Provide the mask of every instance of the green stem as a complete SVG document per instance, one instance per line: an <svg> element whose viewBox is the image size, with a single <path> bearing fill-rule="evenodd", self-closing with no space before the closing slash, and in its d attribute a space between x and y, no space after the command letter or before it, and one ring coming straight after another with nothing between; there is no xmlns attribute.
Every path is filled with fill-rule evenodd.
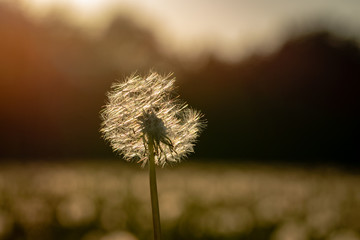
<svg viewBox="0 0 360 240"><path fill-rule="evenodd" d="M154 146L153 139L150 138L149 141L148 145L149 153L149 166L150 186L151 200L152 210L153 222L154 236L154 240L160 240L161 238L160 216L159 211L159 207L157 189L156 174L155 165Z"/></svg>

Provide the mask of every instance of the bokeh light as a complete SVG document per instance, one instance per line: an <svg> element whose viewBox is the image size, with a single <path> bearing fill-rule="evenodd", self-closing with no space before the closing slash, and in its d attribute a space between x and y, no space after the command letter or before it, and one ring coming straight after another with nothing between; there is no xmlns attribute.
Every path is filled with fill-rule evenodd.
<svg viewBox="0 0 360 240"><path fill-rule="evenodd" d="M358 187L360 183L360 177L332 168L317 168L309 169L274 165L236 164L225 166L218 163L185 163L175 169L159 169L158 176L160 207L165 238L186 239L241 239L245 238L282 240L291 239L343 239L356 240L360 239L360 204ZM0 170L1 182L1 196L0 233L1 239L69 239L148 239L151 234L151 217L147 184L147 171L121 162L110 162L106 164L96 161L74 161L65 163L34 162L21 169L14 163L3 164Z"/></svg>

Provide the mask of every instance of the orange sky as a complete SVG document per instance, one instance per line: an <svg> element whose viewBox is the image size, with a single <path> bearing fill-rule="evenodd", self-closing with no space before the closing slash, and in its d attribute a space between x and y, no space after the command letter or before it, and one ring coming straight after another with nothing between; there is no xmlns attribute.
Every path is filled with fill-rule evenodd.
<svg viewBox="0 0 360 240"><path fill-rule="evenodd" d="M360 0L319 0L315 1L309 0L300 1L278 0L199 0L195 1L187 0L66 0L59 1L55 0L17 0L16 4L20 5L30 13L38 18L49 13L53 14L55 7L66 13L66 18L71 22L88 30L95 35L103 28L113 15L119 12L134 16L136 21L155 30L158 40L166 51L191 57L195 57L206 51L211 50L221 57L230 60L245 56L254 50L265 51L271 50L279 46L289 30L303 27L316 21L321 23L334 30L350 36L355 36L360 39Z"/></svg>

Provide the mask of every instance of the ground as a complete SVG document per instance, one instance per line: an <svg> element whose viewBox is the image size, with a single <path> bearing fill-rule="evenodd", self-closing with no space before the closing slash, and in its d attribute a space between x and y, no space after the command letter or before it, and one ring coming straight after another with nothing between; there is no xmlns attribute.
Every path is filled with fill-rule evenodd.
<svg viewBox="0 0 360 240"><path fill-rule="evenodd" d="M278 164L231 163L222 161L194 161L190 159L180 164L157 169L161 221L164 239L240 239L303 240L307 239L346 240L360 240L360 175L343 171L333 167L325 166L309 167ZM141 168L137 163L127 163L121 160L68 160L29 161L9 160L0 163L0 239L127 240L152 239L152 227L147 168Z"/></svg>

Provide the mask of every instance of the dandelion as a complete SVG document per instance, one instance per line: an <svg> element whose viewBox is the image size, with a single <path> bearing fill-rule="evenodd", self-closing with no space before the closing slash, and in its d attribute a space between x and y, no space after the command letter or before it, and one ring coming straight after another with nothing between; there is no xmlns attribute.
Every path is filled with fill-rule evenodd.
<svg viewBox="0 0 360 240"><path fill-rule="evenodd" d="M199 134L205 125L200 112L190 108L173 93L175 80L171 75L162 76L157 73L153 72L145 77L134 75L129 77L123 82L114 83L111 90L108 95L108 101L101 113L101 117L103 121L101 131L105 140L109 142L114 151L122 155L124 159L128 161L135 160L144 166L148 163L150 171L150 188L153 212L154 232L155 239L160 239L160 220L158 206L155 165L163 166L169 163L175 163L180 161L194 151L194 145Z"/></svg>

